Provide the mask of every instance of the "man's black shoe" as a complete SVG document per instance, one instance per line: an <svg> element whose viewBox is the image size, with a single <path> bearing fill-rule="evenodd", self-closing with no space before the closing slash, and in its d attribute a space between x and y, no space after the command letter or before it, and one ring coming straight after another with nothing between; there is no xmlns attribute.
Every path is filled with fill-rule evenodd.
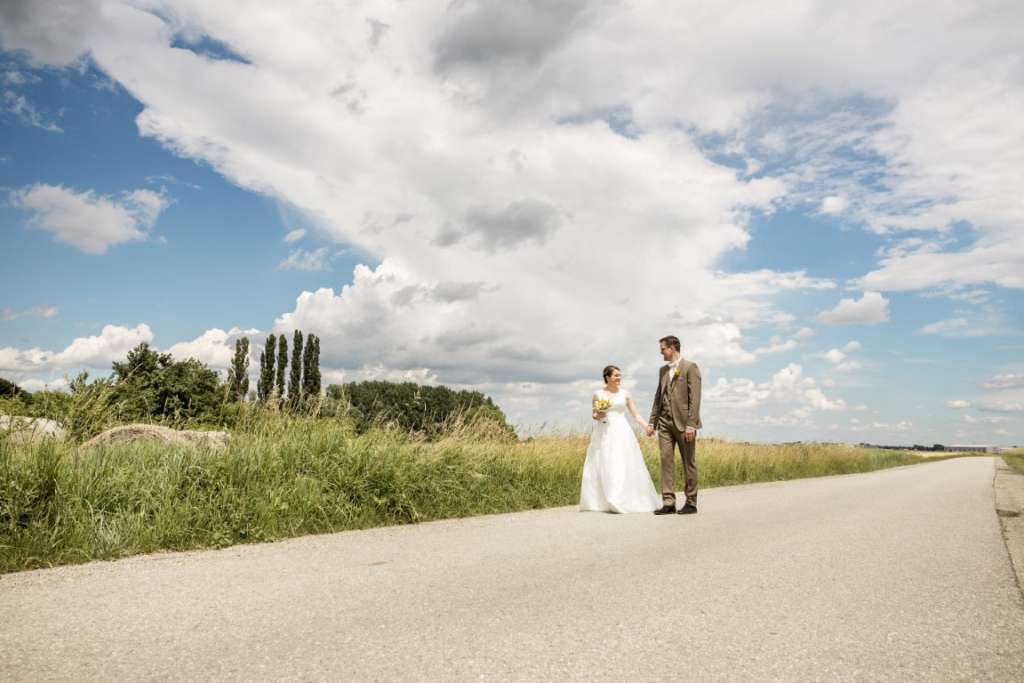
<svg viewBox="0 0 1024 683"><path fill-rule="evenodd" d="M678 514L693 514L697 513L697 507L687 502L680 510L679 508Z"/></svg>
<svg viewBox="0 0 1024 683"><path fill-rule="evenodd" d="M665 505L659 509L654 511L654 515L676 514L676 509L675 505Z"/></svg>

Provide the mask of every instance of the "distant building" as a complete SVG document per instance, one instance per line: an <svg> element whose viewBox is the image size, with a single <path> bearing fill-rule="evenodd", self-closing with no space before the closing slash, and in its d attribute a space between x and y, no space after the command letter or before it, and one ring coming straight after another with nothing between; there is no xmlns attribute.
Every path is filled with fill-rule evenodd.
<svg viewBox="0 0 1024 683"><path fill-rule="evenodd" d="M963 444L957 445L955 444L944 448L948 451L967 452L997 453L1000 449L998 447L990 445L967 445Z"/></svg>

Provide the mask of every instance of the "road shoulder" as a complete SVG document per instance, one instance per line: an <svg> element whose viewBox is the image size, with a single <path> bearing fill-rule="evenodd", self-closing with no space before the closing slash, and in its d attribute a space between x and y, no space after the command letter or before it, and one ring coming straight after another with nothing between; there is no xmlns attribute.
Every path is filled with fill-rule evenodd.
<svg viewBox="0 0 1024 683"><path fill-rule="evenodd" d="M1017 581L1017 585L1024 598L1024 474L1018 473L1000 458L995 458L996 469L994 481L995 506Z"/></svg>

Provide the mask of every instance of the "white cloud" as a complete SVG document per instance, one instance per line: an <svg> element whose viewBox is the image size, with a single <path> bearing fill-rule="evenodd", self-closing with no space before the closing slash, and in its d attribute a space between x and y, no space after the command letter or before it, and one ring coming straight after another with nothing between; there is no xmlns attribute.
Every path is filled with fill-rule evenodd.
<svg viewBox="0 0 1024 683"><path fill-rule="evenodd" d="M194 358L215 369L226 369L231 365L236 341L246 335L250 341L250 369L253 361L257 362L266 336L256 329L244 330L235 327L228 331L217 328L209 329L195 339L177 343L165 350L178 360Z"/></svg>
<svg viewBox="0 0 1024 683"><path fill-rule="evenodd" d="M58 308L53 306L35 306L25 309L19 309L5 308L0 311L0 320L9 321L24 317L38 317L46 319L55 318L58 314Z"/></svg>
<svg viewBox="0 0 1024 683"><path fill-rule="evenodd" d="M0 370L15 371L32 371L44 366L48 363L51 353L38 348L24 349L19 349L12 347L0 347Z"/></svg>
<svg viewBox="0 0 1024 683"><path fill-rule="evenodd" d="M59 366L90 367L99 368L109 366L114 360L124 360L128 351L143 342L152 342L153 335L149 326L143 323L133 328L114 325L105 325L99 335L77 338L61 352L54 354L50 362Z"/></svg>
<svg viewBox="0 0 1024 683"><path fill-rule="evenodd" d="M998 398L994 399L988 399L977 403L977 409L985 412L1013 413L1020 412L1024 412L1024 398L1016 400L1009 398Z"/></svg>
<svg viewBox="0 0 1024 683"><path fill-rule="evenodd" d="M1024 388L1024 374L1012 373L998 374L985 382L982 387L992 390L1001 390L1019 388Z"/></svg>
<svg viewBox="0 0 1024 683"><path fill-rule="evenodd" d="M413 368L402 370L391 369L379 364L373 366L364 366L355 370L323 368L322 377L325 385L334 383L338 384L354 382L373 381L404 382L411 382L422 385L435 385L440 384L437 375L428 368Z"/></svg>
<svg viewBox="0 0 1024 683"><path fill-rule="evenodd" d="M295 229L291 231L286 234L284 240L289 243L297 241L301 239L306 233L305 229Z"/></svg>
<svg viewBox="0 0 1024 683"><path fill-rule="evenodd" d="M893 423L889 423L874 421L871 425L871 429L894 432L902 432L911 431L915 428L913 422L904 420Z"/></svg>
<svg viewBox="0 0 1024 683"><path fill-rule="evenodd" d="M69 380L65 377L57 377L50 379L45 379L31 378L23 380L17 382L18 386L25 390L30 392L47 391L67 391L69 388Z"/></svg>
<svg viewBox="0 0 1024 683"><path fill-rule="evenodd" d="M801 365L790 364L776 373L768 383L756 383L748 379L733 379L720 378L705 390L705 399L708 405L722 410L752 409L770 403L791 407L795 405L815 410L841 410L845 408L845 402L841 400L832 400L824 395L813 378L803 377Z"/></svg>
<svg viewBox="0 0 1024 683"><path fill-rule="evenodd" d="M794 336L795 339L801 340L806 339L811 337L815 334L814 330L808 327L801 327Z"/></svg>
<svg viewBox="0 0 1024 683"><path fill-rule="evenodd" d="M838 325L854 324L873 325L888 321L889 317L888 307L889 301L878 292L866 291L859 300L843 298L835 308L819 313L818 320L827 324Z"/></svg>
<svg viewBox="0 0 1024 683"><path fill-rule="evenodd" d="M820 206L820 212L825 214L834 215L840 214L849 206L849 202L845 197L839 196L828 196L823 199Z"/></svg>
<svg viewBox="0 0 1024 683"><path fill-rule="evenodd" d="M965 400L951 400L946 402L946 406L951 408L958 409L965 409L970 407L971 403Z"/></svg>
<svg viewBox="0 0 1024 683"><path fill-rule="evenodd" d="M796 348L798 344L795 339L791 339L784 341L778 336L771 338L769 345L757 348L752 352L756 355L762 355L780 353L786 352Z"/></svg>
<svg viewBox="0 0 1024 683"><path fill-rule="evenodd" d="M23 124L35 127L51 132L62 133L63 129L55 123L46 119L24 95L11 91L4 91L2 102L3 111L13 116Z"/></svg>
<svg viewBox="0 0 1024 683"><path fill-rule="evenodd" d="M834 348L829 351L823 354L823 357L835 364L838 364L846 358L846 354L842 351L838 349Z"/></svg>
<svg viewBox="0 0 1024 683"><path fill-rule="evenodd" d="M122 360L130 349L142 342L150 342L153 336L150 327L144 323L132 328L114 325L105 325L99 335L75 338L63 351L57 352L48 351L37 348L21 349L10 347L0 347L0 370L6 370L18 373L49 373L56 369L65 368L106 368L115 360Z"/></svg>
<svg viewBox="0 0 1024 683"><path fill-rule="evenodd" d="M164 196L149 190L141 189L125 194L120 201L108 197L98 196L91 191L78 192L59 186L37 184L11 193L11 205L34 214L28 222L32 226L51 233L58 239L87 253L102 254L111 246L130 241L145 239L148 230L169 202Z"/></svg>
<svg viewBox="0 0 1024 683"><path fill-rule="evenodd" d="M967 319L962 317L958 317L941 320L931 323L922 327L919 332L927 334L946 334L955 331L960 331L969 326Z"/></svg>
<svg viewBox="0 0 1024 683"><path fill-rule="evenodd" d="M323 271L329 270L328 263L329 256L327 247L322 247L312 251L300 249L290 252L288 257L279 264L279 269L286 270Z"/></svg>
<svg viewBox="0 0 1024 683"><path fill-rule="evenodd" d="M855 352L860 350L863 348L861 343L854 340L852 340L843 347L843 351L850 352Z"/></svg>
<svg viewBox="0 0 1024 683"><path fill-rule="evenodd" d="M380 267L363 271L346 291L306 293L285 317L324 325L342 349L358 330L369 338L351 351L336 351L340 367L428 368L441 377L545 379L567 392L594 359L625 359L650 376L658 362L646 342L675 331L705 368L756 360L746 340L777 317L778 291L835 286L804 274L716 274L723 255L748 243L750 216L786 203L817 207L823 198L844 198L843 220L886 235L920 229L923 242L886 255L862 280L863 299L822 314L834 324L873 324L889 319L883 291L990 282L1020 288L1024 248L1018 199L1023 163L1018 4L978 8L966 3L790 3L763 13L759 4L739 2L726 13L699 3L473 3L400 5L366 1L343 6L305 2L254 12L234 3L179 0L171 12L152 13L132 3L77 4L72 8L21 0L1 6L0 36L6 49L28 49L36 63L65 64L84 52L142 103L138 129L177 154L207 163L237 185L290 203L323 224L323 232ZM216 60L169 44L178 31L214 36L249 61ZM424 294L443 282L484 283L476 298L443 304ZM713 163L705 133L717 133L743 168ZM935 243L965 220L975 242ZM462 364L448 347L468 349Z"/></svg>

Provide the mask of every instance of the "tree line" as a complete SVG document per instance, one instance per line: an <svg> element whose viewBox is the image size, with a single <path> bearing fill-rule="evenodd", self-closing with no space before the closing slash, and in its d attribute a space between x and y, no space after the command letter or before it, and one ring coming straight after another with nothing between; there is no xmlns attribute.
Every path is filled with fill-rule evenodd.
<svg viewBox="0 0 1024 683"><path fill-rule="evenodd" d="M69 392L47 391L29 392L0 377L0 413L52 418L70 425L72 433L90 435L96 425L136 422L158 422L181 427L211 425L230 427L237 423L250 396L250 340L244 336L236 341L233 356L225 378L195 358L177 359L142 342L129 351L125 360L113 362L111 377L91 380L85 371L70 381ZM290 349L287 335L268 335L262 351L254 398L257 405L312 417L347 417L360 433L383 423L433 438L462 423L485 424L496 435L514 440L516 434L499 407L489 397L477 391L455 390L448 387L374 381L333 384L321 391L320 338L294 330Z"/></svg>

